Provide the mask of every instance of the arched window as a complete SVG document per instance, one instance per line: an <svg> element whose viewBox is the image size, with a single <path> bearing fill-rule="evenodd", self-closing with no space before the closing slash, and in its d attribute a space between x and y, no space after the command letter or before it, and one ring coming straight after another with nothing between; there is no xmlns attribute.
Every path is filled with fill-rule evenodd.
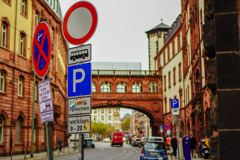
<svg viewBox="0 0 240 160"><path fill-rule="evenodd" d="M15 141L17 143L21 143L22 141L22 119L20 117L17 119L16 126Z"/></svg>
<svg viewBox="0 0 240 160"><path fill-rule="evenodd" d="M158 91L158 83L154 82L150 82L148 88L149 86L149 92L152 93L158 93L159 89Z"/></svg>
<svg viewBox="0 0 240 160"><path fill-rule="evenodd" d="M142 93L143 91L143 87L141 82L135 82L132 87L132 92L135 93Z"/></svg>
<svg viewBox="0 0 240 160"><path fill-rule="evenodd" d="M10 25L8 19L5 17L2 18L1 31L1 46L5 48L9 48L9 27Z"/></svg>
<svg viewBox="0 0 240 160"><path fill-rule="evenodd" d="M126 93L127 91L127 83L123 82L119 82L117 85L117 93Z"/></svg>
<svg viewBox="0 0 240 160"><path fill-rule="evenodd" d="M0 70L0 92L4 92L5 88L5 74L4 70Z"/></svg>
<svg viewBox="0 0 240 160"><path fill-rule="evenodd" d="M24 79L23 76L19 76L18 89L18 96L23 96L23 83Z"/></svg>
<svg viewBox="0 0 240 160"><path fill-rule="evenodd" d="M96 91L96 86L94 82L92 82L92 93L95 93Z"/></svg>
<svg viewBox="0 0 240 160"><path fill-rule="evenodd" d="M4 129L3 131L4 127L4 121L2 117L0 115L0 143L3 142L3 137Z"/></svg>
<svg viewBox="0 0 240 160"><path fill-rule="evenodd" d="M101 88L101 92L104 93L110 93L111 91L111 83L106 81L102 83Z"/></svg>

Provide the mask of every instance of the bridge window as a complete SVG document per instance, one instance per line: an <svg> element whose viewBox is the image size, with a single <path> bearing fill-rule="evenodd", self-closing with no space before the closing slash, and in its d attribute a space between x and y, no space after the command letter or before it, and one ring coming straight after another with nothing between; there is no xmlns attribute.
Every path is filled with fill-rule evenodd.
<svg viewBox="0 0 240 160"><path fill-rule="evenodd" d="M141 82L135 82L132 87L132 92L135 93L142 93L143 91L143 87Z"/></svg>
<svg viewBox="0 0 240 160"><path fill-rule="evenodd" d="M123 82L119 82L117 85L117 93L126 93L127 91L127 83Z"/></svg>
<svg viewBox="0 0 240 160"><path fill-rule="evenodd" d="M110 93L111 91L111 83L106 81L102 83L101 88L101 92L104 93Z"/></svg>
<svg viewBox="0 0 240 160"><path fill-rule="evenodd" d="M95 93L96 91L96 86L94 82L92 82L92 93Z"/></svg>
<svg viewBox="0 0 240 160"><path fill-rule="evenodd" d="M152 93L158 93L158 83L154 82L150 82L148 88L149 86L149 92Z"/></svg>

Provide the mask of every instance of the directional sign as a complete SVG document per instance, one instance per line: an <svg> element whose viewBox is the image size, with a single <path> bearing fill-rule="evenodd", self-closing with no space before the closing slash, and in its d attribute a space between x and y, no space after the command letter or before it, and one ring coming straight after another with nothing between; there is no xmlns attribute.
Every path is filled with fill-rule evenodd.
<svg viewBox="0 0 240 160"><path fill-rule="evenodd" d="M51 44L50 33L48 27L46 23L43 22L39 24L36 30L33 38L32 55L32 59L34 68L36 73L40 78L44 76L47 72L49 67L51 56Z"/></svg>
<svg viewBox="0 0 240 160"><path fill-rule="evenodd" d="M89 62L90 63L85 63L72 66L68 66L68 95L69 99L71 96L72 98L75 97L86 96L91 95L91 63Z"/></svg>
<svg viewBox="0 0 240 160"><path fill-rule="evenodd" d="M51 90L50 85L50 81L48 80L46 80L38 84L38 95L39 105L40 111L41 123L50 122L54 121L53 111L52 98Z"/></svg>
<svg viewBox="0 0 240 160"><path fill-rule="evenodd" d="M179 108L179 100L177 99L171 99L171 105L172 115L180 115Z"/></svg>
<svg viewBox="0 0 240 160"><path fill-rule="evenodd" d="M68 51L68 65L72 65L77 63L91 61L91 44L87 44L89 45L77 46L79 47L69 48Z"/></svg>
<svg viewBox="0 0 240 160"><path fill-rule="evenodd" d="M72 99L68 99L68 115L75 115L86 114L90 114L91 112L91 98L90 96L88 97L81 97Z"/></svg>
<svg viewBox="0 0 240 160"><path fill-rule="evenodd" d="M68 128L68 134L73 134L90 133L91 131L91 116L89 115L84 115L84 116L68 117L68 123L67 128L68 126L67 130Z"/></svg>
<svg viewBox="0 0 240 160"><path fill-rule="evenodd" d="M171 129L171 125L170 124L166 124L165 127L168 131L169 130Z"/></svg>
<svg viewBox="0 0 240 160"><path fill-rule="evenodd" d="M85 1L81 1L72 5L67 11L63 20L62 32L68 42L75 45L82 44L89 40L95 31L95 30L97 26L97 12L95 8L91 3Z"/></svg>

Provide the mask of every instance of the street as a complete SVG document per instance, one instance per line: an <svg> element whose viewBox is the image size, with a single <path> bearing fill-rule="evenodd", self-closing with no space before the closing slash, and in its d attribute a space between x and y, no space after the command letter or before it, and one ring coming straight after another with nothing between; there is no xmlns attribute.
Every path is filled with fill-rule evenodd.
<svg viewBox="0 0 240 160"><path fill-rule="evenodd" d="M110 143L99 142L95 142L95 147L94 149L90 148L85 148L84 151L84 160L126 160L136 160L140 158L141 149L137 147L133 147L129 145L124 143L123 147L117 146L115 146L111 147ZM54 160L67 160L65 159L72 160L76 160L78 157L78 153L73 153L73 154L58 156L54 157ZM48 159L44 159L42 160L46 160Z"/></svg>

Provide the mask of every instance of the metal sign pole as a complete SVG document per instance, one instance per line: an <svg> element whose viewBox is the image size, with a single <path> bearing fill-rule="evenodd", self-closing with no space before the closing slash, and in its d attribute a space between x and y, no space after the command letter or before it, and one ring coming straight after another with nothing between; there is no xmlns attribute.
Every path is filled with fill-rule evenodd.
<svg viewBox="0 0 240 160"><path fill-rule="evenodd" d="M176 130L177 138L177 143L178 155L177 153L178 157L178 160L180 160L180 152L178 140L179 140L179 136L178 123L175 122L176 126Z"/></svg>
<svg viewBox="0 0 240 160"><path fill-rule="evenodd" d="M46 123L46 128L47 142L47 148L48 156L48 160L53 160L52 144L51 131L51 123L46 122L45 125Z"/></svg>
<svg viewBox="0 0 240 160"><path fill-rule="evenodd" d="M36 74L34 70L34 75L33 90L33 101L32 116L32 128L31 143L31 157L33 157L33 148L34 134L34 124L35 126L34 122L34 118L35 104L35 87L36 83L35 85L36 78Z"/></svg>
<svg viewBox="0 0 240 160"><path fill-rule="evenodd" d="M83 134L79 134L79 150L78 159L80 160L84 160L83 153Z"/></svg>

